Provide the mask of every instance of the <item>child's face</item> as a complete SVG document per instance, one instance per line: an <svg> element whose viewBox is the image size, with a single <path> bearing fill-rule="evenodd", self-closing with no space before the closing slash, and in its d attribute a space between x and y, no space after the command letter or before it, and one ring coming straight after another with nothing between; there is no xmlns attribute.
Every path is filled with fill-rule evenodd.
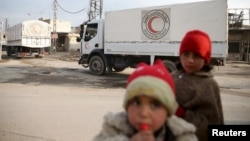
<svg viewBox="0 0 250 141"><path fill-rule="evenodd" d="M165 122L167 118L168 114L166 108L157 100L153 98L145 96L138 96L131 100L128 104L127 112L128 114L129 121L133 127L137 129L138 131L140 130L140 126L142 123L150 125L149 126L149 131L150 129L153 133L154 132L161 128Z"/></svg>
<svg viewBox="0 0 250 141"><path fill-rule="evenodd" d="M186 72L187 73L193 73L201 70L202 68L205 64L205 60L198 54L193 52L187 51L185 52L183 52L180 56L181 63L183 68Z"/></svg>

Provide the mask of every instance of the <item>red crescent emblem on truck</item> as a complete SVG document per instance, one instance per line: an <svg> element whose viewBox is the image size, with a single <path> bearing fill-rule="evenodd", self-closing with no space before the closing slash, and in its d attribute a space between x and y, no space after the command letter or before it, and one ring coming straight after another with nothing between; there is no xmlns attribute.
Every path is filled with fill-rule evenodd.
<svg viewBox="0 0 250 141"><path fill-rule="evenodd" d="M153 27L153 23L155 19L160 18L157 16L153 16L155 17L151 17L148 22L147 26L149 31L153 33L158 33L159 31L154 29Z"/></svg>
<svg viewBox="0 0 250 141"><path fill-rule="evenodd" d="M88 47L88 43L85 43L84 47L87 49Z"/></svg>
<svg viewBox="0 0 250 141"><path fill-rule="evenodd" d="M168 16L168 12L166 12L167 10L164 11L164 8L163 10L157 9L148 11L146 10L142 12L142 19L141 24L142 32L148 39L157 40L162 38L168 33L170 25L170 20Z"/></svg>
<svg viewBox="0 0 250 141"><path fill-rule="evenodd" d="M42 25L39 23L34 23L36 22L30 24L31 30L32 33L36 35L41 35L42 31Z"/></svg>

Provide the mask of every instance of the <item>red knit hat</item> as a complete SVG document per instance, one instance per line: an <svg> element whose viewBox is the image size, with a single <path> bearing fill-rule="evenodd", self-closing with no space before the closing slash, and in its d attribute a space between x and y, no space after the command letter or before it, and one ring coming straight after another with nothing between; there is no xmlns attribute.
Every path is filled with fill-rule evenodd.
<svg viewBox="0 0 250 141"><path fill-rule="evenodd" d="M165 66L161 60L157 60L154 65L151 66L144 63L139 64L135 71L132 73L128 79L127 83L126 94L124 99L124 103L123 105L125 109L127 109L127 105L130 100L137 96L141 96L143 95L147 96L152 97L158 100L168 109L169 115L173 115L175 112L178 106L177 102L175 98L175 85L172 77L165 67Z"/></svg>
<svg viewBox="0 0 250 141"><path fill-rule="evenodd" d="M210 38L208 34L200 30L193 30L188 32L187 32L181 43L179 52L181 56L181 54L186 51L190 51L194 52L198 54L204 59L206 64L209 64L211 57L211 42Z"/></svg>

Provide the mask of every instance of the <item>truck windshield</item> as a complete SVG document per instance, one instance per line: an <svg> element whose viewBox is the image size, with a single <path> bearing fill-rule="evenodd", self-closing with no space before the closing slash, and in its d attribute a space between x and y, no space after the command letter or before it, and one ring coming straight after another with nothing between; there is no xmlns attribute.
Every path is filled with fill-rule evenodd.
<svg viewBox="0 0 250 141"><path fill-rule="evenodd" d="M86 30L84 41L88 41L95 37L97 33L97 27L98 27L97 23L93 23L95 24L88 24Z"/></svg>

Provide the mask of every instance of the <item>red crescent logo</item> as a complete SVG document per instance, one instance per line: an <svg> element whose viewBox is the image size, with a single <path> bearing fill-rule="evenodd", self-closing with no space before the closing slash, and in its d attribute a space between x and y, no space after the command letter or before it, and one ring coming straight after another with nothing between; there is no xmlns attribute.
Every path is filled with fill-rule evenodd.
<svg viewBox="0 0 250 141"><path fill-rule="evenodd" d="M160 18L158 16L155 16L151 17L148 21L147 27L150 32L153 33L157 33L160 31L155 30L152 25L153 21L158 18Z"/></svg>
<svg viewBox="0 0 250 141"><path fill-rule="evenodd" d="M145 13L142 13L142 19L141 24L142 32L145 36L148 39L157 40L162 38L168 33L170 25L170 21L168 16L166 12L162 10L159 10L155 9L157 10L145 11ZM142 35L143 39L145 38Z"/></svg>

